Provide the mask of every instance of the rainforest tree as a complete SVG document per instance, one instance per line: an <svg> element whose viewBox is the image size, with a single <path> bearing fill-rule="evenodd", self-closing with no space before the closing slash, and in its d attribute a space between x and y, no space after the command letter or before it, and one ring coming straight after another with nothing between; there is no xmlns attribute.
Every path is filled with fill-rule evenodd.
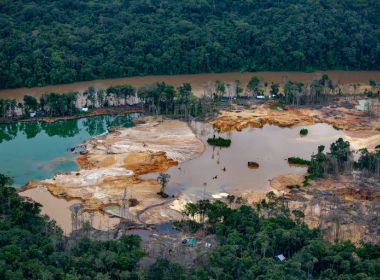
<svg viewBox="0 0 380 280"><path fill-rule="evenodd" d="M307 70L320 69L369 70L380 69L379 1L366 1L346 0L342 1L286 0L277 1L229 0L179 1L117 0L113 1L89 0L67 1L23 0L17 1L5 0L0 2L0 88L4 88L65 83L81 80L152 74L169 74L237 71L282 70Z"/></svg>

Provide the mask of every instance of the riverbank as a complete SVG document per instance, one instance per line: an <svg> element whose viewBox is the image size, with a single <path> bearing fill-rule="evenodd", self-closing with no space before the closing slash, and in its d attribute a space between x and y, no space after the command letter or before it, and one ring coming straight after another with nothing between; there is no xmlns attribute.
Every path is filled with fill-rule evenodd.
<svg viewBox="0 0 380 280"><path fill-rule="evenodd" d="M38 98L44 93L51 92L63 93L76 91L81 92L85 90L89 87L93 87L99 89L105 89L111 86L125 84L129 84L137 88L147 84L151 84L157 82L164 82L177 87L183 83L191 83L194 95L201 96L209 83L215 83L217 80L228 83L232 83L239 79L244 89L252 76L256 76L260 78L263 84L267 81L269 89L271 83L279 83L281 88L287 80L309 83L312 79L317 78L326 73L333 80L340 83L346 93L362 92L366 89L370 91L369 80L380 80L380 71L316 71L311 73L301 72L236 72L220 73L198 74L176 75L164 75L120 78L114 79L98 80L79 82L68 84L29 88L7 89L0 90L0 98L21 100L24 95L31 95Z"/></svg>

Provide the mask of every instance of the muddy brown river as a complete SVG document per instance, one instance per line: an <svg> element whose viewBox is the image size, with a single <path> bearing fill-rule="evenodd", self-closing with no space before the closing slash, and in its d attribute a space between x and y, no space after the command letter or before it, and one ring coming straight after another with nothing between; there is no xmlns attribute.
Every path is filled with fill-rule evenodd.
<svg viewBox="0 0 380 280"><path fill-rule="evenodd" d="M243 72L245 73L238 72L203 74L171 75L145 76L143 77L129 77L113 79L87 81L61 85L51 85L43 87L10 89L0 90L0 98L8 98L21 99L26 94L38 97L47 92L58 92L60 93L72 91L82 91L91 86L98 88L106 88L113 85L126 84L130 84L136 87L151 83L163 81L166 83L176 86L186 82L192 84L193 92L197 95L202 95L204 86L209 82L214 82L218 80L226 82L233 82L236 80L240 80L244 88L249 80L254 75L269 83L274 82L282 84L288 80L292 80L305 83L309 82L314 78L320 77L324 73L328 74L332 79L342 84L359 84L367 87L370 79L380 80L380 71L321 71L311 73L299 72Z"/></svg>

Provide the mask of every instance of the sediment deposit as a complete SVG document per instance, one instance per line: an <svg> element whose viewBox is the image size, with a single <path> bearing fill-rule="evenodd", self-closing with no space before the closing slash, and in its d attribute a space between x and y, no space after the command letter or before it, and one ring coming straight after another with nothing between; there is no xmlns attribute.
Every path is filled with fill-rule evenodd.
<svg viewBox="0 0 380 280"><path fill-rule="evenodd" d="M81 200L86 211L102 210L106 205L120 205L122 196L125 190L127 198L137 199L138 203L129 209L134 215L153 205L166 205L165 200L158 195L160 187L156 179L144 180L140 179L139 175L154 172L163 172L170 167L199 155L203 150L203 143L194 134L188 125L184 122L173 120L154 120L150 119L148 123L140 124L132 128L113 128L109 134L93 138L81 145L85 152L76 159L80 167L75 171L56 175L51 179L30 182L26 187L27 189L39 186L43 186L56 196L64 197L68 199L77 198ZM172 212L167 204L168 213Z"/></svg>
<svg viewBox="0 0 380 280"><path fill-rule="evenodd" d="M227 111L223 111L215 119L210 122L216 129L222 132L226 132L235 130L238 131L248 127L259 128L267 124L272 125L276 125L280 127L302 126L311 125L317 123L326 123L332 125L338 129L343 129L351 132L364 131L368 134L376 135L380 135L380 123L378 119L380 116L378 112L375 112L376 115L371 118L364 112L353 109L346 108L341 104L321 107L317 109L305 108L299 108L287 106L281 107L284 109L279 111L278 106L273 106L266 104L262 104L250 109Z"/></svg>
<svg viewBox="0 0 380 280"><path fill-rule="evenodd" d="M352 175L347 175L314 180L310 181L311 185L307 187L302 187L302 183L306 174L290 174L278 176L271 181L271 186L276 193L286 198L290 209L293 210L297 209L303 211L305 215L305 221L311 228L320 227L325 237L331 241L338 240L350 240L358 244L362 240L375 243L380 241L380 237L378 233L380 229L380 220L379 215L380 207L380 183L378 179L365 176L355 171ZM286 187L290 185L299 185L301 188L290 189Z"/></svg>

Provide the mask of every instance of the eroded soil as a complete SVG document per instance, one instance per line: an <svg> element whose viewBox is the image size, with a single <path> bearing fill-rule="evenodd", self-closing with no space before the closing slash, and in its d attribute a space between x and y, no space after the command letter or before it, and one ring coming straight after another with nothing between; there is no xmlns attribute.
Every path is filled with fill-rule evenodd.
<svg viewBox="0 0 380 280"><path fill-rule="evenodd" d="M305 222L312 227L321 227L324 231L324 236L330 240L351 240L357 243L361 240L376 242L380 242L380 221L379 217L380 205L380 182L378 178L372 178L355 172L354 174L312 181L310 186L306 188L302 187L304 179L305 174L287 174L271 179L271 188L281 195L285 195L289 202L289 206L292 210L297 209L302 210L305 215ZM210 123L219 131L226 132L235 130L240 131L245 128L252 127L260 128L267 124L277 125L281 127L302 126L318 123L326 123L345 131L345 139L350 141L352 150L357 151L362 148L373 150L375 146L380 144L380 117L379 110L374 110L370 118L367 112L350 109L355 103L347 105L347 100L341 100L336 104L315 109L305 108L284 107L284 110L274 110L272 105L264 104L249 110L224 111ZM265 196L261 193L242 192L237 195L242 195L248 203L256 203ZM286 187L292 185L301 187L290 189ZM374 101L377 107L379 101Z"/></svg>
<svg viewBox="0 0 380 280"><path fill-rule="evenodd" d="M133 198L137 200L138 204L128 209L133 216L150 206L160 204L160 211L166 211L168 215L161 215L161 220L166 221L178 216L177 212L170 209L168 199L163 199L157 194L160 190L160 185L156 179L143 180L138 176L151 172L162 172L179 163L194 158L203 151L203 143L194 134L185 122L170 120L158 120L150 119L147 123L138 125L132 128L115 128L108 134L93 138L82 145L86 152L78 157L77 161L80 166L79 170L55 175L52 179L28 182L26 189L42 186L46 187L53 195L70 199L76 198L81 200L85 211L93 211L100 210L109 205L122 205L121 198L125 193L127 199ZM162 210L163 206L168 209Z"/></svg>
<svg viewBox="0 0 380 280"><path fill-rule="evenodd" d="M331 241L338 240L350 240L358 244L362 240L375 243L380 241L380 181L376 178L372 178L356 172L351 175L346 175L315 180L310 181L311 185L307 187L302 187L302 183L306 174L288 174L276 177L271 182L271 186L278 195L284 195L289 202L289 208L293 210L297 209L303 211L305 215L305 221L311 228L320 227L325 237ZM288 189L289 185L297 185L301 186L300 188Z"/></svg>

